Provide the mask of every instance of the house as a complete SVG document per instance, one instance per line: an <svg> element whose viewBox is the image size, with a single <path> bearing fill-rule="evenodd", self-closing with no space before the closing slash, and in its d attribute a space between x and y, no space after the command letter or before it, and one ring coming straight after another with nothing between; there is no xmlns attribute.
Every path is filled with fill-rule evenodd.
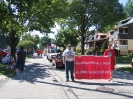
<svg viewBox="0 0 133 99"><path fill-rule="evenodd" d="M91 36L87 37L87 40L85 46L86 46L85 49L95 48L99 48L100 49L102 45L106 40L107 42L110 34L108 33L97 33L94 35L89 35Z"/></svg>
<svg viewBox="0 0 133 99"><path fill-rule="evenodd" d="M132 45L133 41L133 17L131 18L127 18L129 19L122 20L119 22L117 22L116 26L110 31L109 42L113 44L114 49L116 49L118 51L119 55L126 55L132 51L133 51L133 43Z"/></svg>

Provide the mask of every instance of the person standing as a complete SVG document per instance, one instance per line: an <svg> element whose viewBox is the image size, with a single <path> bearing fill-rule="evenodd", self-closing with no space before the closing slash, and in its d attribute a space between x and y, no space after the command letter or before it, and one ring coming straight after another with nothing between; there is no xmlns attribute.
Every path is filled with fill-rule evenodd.
<svg viewBox="0 0 133 99"><path fill-rule="evenodd" d="M24 70L24 66L26 57L26 52L25 52L23 47L20 47L20 49L17 53L17 61L16 68L17 66L16 72L19 72L19 67L22 72ZM20 66L21 66L21 67L20 68Z"/></svg>
<svg viewBox="0 0 133 99"><path fill-rule="evenodd" d="M115 49L111 49L112 45L110 44L109 43L108 47L109 48L104 51L104 55L109 56L110 57L111 67L111 76L109 80L109 81L114 80L112 78L115 67L116 63L116 59L115 58L116 54L114 50Z"/></svg>
<svg viewBox="0 0 133 99"><path fill-rule="evenodd" d="M67 83L69 80L69 71L70 69L71 78L74 83L74 75L73 77L74 69L74 58L75 52L71 49L71 45L69 44L67 49L63 52L62 57L63 55L63 64L65 64L66 80Z"/></svg>

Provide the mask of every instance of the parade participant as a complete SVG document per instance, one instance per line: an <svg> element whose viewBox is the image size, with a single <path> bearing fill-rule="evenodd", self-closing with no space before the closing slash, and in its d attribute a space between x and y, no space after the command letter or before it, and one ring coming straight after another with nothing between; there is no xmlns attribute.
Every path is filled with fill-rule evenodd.
<svg viewBox="0 0 133 99"><path fill-rule="evenodd" d="M115 58L116 54L114 50L110 48L113 46L110 44L109 43L108 47L109 48L104 51L104 55L111 57L110 58L111 66L110 64L111 68L111 76L109 80L109 81L114 80L112 78L115 67L116 63L116 59Z"/></svg>
<svg viewBox="0 0 133 99"><path fill-rule="evenodd" d="M63 64L65 64L66 78L66 82L70 81L69 80L69 71L70 69L71 77L72 81L74 82L74 78L73 74L74 70L74 57L75 53L74 52L71 48L71 45L69 44L67 49L64 51L62 57L63 55Z"/></svg>

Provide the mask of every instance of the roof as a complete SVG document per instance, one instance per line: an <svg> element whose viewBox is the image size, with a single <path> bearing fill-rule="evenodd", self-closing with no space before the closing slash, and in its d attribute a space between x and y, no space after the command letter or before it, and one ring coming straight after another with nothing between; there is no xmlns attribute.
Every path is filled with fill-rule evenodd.
<svg viewBox="0 0 133 99"><path fill-rule="evenodd" d="M125 22L127 23L121 24L115 27L120 27L133 23L133 17L131 18L126 19L129 21ZM119 22L125 21L123 20Z"/></svg>
<svg viewBox="0 0 133 99"><path fill-rule="evenodd" d="M110 33L98 33L96 34L91 36L87 41L87 42L98 41L108 39L110 35ZM103 38L92 39L96 36L98 36L96 35L101 36L106 36Z"/></svg>

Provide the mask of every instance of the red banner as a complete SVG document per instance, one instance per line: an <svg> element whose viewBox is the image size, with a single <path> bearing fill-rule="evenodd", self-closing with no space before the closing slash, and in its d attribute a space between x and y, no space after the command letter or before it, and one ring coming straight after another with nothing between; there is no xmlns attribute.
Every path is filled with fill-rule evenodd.
<svg viewBox="0 0 133 99"><path fill-rule="evenodd" d="M110 66L111 68L110 63L110 58L106 56L75 56L75 78L78 79L109 79L110 77L110 72L111 70Z"/></svg>

